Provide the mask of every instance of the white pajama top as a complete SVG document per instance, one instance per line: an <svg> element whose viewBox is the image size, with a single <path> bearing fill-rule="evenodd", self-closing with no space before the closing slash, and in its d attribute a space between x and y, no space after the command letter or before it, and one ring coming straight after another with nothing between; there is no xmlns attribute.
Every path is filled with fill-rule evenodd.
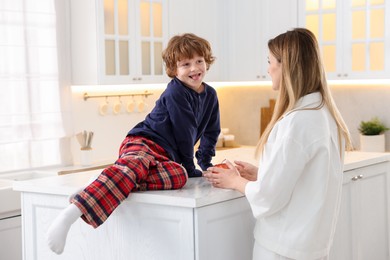
<svg viewBox="0 0 390 260"><path fill-rule="evenodd" d="M321 102L321 93L312 93L301 98L294 109L286 114L274 127L270 134L259 163L258 180L247 184L245 190L245 194L251 207L253 214L257 221L254 232L256 243L260 243L263 247L287 257L297 259L315 259L328 255L333 237L339 212L343 174L343 158L340 158L340 152L337 127L335 121L325 105L318 110L303 110L307 108L316 108ZM342 147L342 154L344 154L344 147Z"/></svg>

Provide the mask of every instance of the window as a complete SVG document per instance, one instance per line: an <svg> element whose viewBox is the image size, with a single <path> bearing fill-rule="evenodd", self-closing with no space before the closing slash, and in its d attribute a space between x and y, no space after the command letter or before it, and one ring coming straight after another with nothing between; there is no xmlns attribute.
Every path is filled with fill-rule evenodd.
<svg viewBox="0 0 390 260"><path fill-rule="evenodd" d="M66 141L66 132L64 126L64 113L62 112L61 87L59 79L56 25L56 16L54 0L41 0L37 1L23 0L0 0L0 7L0 121L0 173L12 171L29 169L62 164L63 162L61 152Z"/></svg>

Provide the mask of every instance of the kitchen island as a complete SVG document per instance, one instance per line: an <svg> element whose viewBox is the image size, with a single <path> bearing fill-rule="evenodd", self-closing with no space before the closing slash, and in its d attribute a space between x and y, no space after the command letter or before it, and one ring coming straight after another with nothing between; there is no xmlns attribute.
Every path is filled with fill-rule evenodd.
<svg viewBox="0 0 390 260"><path fill-rule="evenodd" d="M44 236L48 227L61 210L68 205L68 196L85 185L100 173L100 169L65 175L14 183L14 189L22 192L23 259L124 259L149 260L156 259L201 260L252 259L253 238L252 231L255 223L248 203L243 195L235 191L213 188L204 178L191 178L181 190L134 192L121 204L104 224L95 230L80 219L73 225L68 235L66 247L63 255L57 255L51 252L46 245ZM353 252L355 246L360 246L360 241L351 240L349 248L344 248L346 236L357 234L349 218L353 215L350 202L354 189L346 185L358 181L363 185L366 178L369 186L378 185L380 186L369 193L375 201L380 215L370 215L375 225L374 231L383 230L387 232L380 232L382 241L378 243L375 238L375 250L380 251L375 255L388 254L389 225L389 180L388 176L390 155L384 154L351 152L347 154L344 167L346 176L341 218L342 225L336 235L335 242L339 243L332 252L333 259L349 255L346 250ZM238 159L256 163L253 146L218 151L212 163L219 163L225 158L232 160Z"/></svg>

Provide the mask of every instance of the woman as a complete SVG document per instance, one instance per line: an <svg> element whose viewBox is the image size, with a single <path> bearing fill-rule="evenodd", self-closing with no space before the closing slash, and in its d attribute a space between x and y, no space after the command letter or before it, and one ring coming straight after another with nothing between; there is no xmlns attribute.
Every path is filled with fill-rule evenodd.
<svg viewBox="0 0 390 260"><path fill-rule="evenodd" d="M210 167L204 175L215 187L234 189L246 195L256 221L254 233L255 240L253 259L327 259L332 241L338 216L341 197L344 149L352 147L348 130L333 100L327 84L317 42L312 32L302 28L297 28L280 35L268 42L269 52L269 65L268 72L272 79L272 88L279 92L271 121L260 139L256 150L260 158L259 167L240 161L235 161L236 167L227 161L229 169Z"/></svg>

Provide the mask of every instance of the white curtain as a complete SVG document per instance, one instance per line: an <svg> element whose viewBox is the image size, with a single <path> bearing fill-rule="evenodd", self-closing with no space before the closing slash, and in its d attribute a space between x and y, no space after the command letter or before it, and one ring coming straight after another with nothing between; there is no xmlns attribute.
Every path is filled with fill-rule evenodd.
<svg viewBox="0 0 390 260"><path fill-rule="evenodd" d="M61 96L62 89L59 79L56 25L56 14L54 0L0 0L0 173L12 171L30 169L63 164L64 142L67 134L64 125L64 115L62 106L63 100Z"/></svg>

